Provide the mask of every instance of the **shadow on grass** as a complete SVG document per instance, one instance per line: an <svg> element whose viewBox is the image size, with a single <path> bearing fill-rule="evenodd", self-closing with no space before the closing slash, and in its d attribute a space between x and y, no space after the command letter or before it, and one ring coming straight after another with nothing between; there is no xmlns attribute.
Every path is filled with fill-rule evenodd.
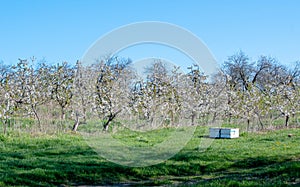
<svg viewBox="0 0 300 187"><path fill-rule="evenodd" d="M41 137L24 139L20 137L9 140L5 140L0 147L0 186L50 186L71 185L75 186L80 185L136 185L134 186L173 184L203 186L201 185L222 186L233 186L242 185L247 181L251 181L244 185L257 185L259 180L264 180L266 184L272 184L281 185L297 183L300 176L300 165L299 160L286 160L275 157L265 157L263 156L250 158L231 160L215 151L209 151L202 154L196 150L190 149L183 150L169 160L157 165L147 167L133 168L118 165L107 161L98 156L81 138L71 135L67 135L63 137L45 138ZM299 158L298 154L295 158Z"/></svg>
<svg viewBox="0 0 300 187"><path fill-rule="evenodd" d="M229 169L219 173L214 173L215 177L207 179L200 178L191 182L183 183L182 186L271 186L300 186L300 162L296 160L284 160L280 161L275 158L265 157L260 157L258 158L251 158L242 160L237 162L232 165L233 167ZM239 168L232 169L236 167Z"/></svg>
<svg viewBox="0 0 300 187"><path fill-rule="evenodd" d="M0 148L0 186L14 185L29 186L53 186L64 184L72 185L89 184L110 184L113 182L117 182L127 180L133 180L135 175L131 169L108 162L102 159L91 149L87 145L83 144L80 140L76 139L75 142L70 141L66 144L64 140L58 141L49 140L47 142L41 142L37 139L32 139L32 142L29 142L27 147L18 139L12 140L14 141L4 143L4 149Z"/></svg>

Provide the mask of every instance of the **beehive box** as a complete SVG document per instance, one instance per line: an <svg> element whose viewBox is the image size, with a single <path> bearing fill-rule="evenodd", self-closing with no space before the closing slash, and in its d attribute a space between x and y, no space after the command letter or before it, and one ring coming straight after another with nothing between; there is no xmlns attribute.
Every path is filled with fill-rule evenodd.
<svg viewBox="0 0 300 187"><path fill-rule="evenodd" d="M239 136L239 129L237 128L210 128L209 131L209 137L212 138L238 138Z"/></svg>

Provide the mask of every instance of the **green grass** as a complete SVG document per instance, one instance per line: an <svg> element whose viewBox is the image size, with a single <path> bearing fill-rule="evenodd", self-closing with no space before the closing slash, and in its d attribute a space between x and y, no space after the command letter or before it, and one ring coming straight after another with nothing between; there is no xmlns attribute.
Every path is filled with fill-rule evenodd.
<svg viewBox="0 0 300 187"><path fill-rule="evenodd" d="M241 137L237 139L216 139L206 151L199 149L200 140L208 138L203 133L206 127L198 127L193 137L183 150L168 160L155 166L131 168L111 163L100 157L90 148L79 134L70 133L49 135L41 134L32 135L28 133L16 133L11 132L7 135L0 135L0 186L28 186L93 185L130 184L136 186L176 185L181 186L281 186L300 185L300 129L286 129L256 133L241 133ZM161 142L173 132L172 127L146 132L136 132L125 129L112 135L117 139L131 146L152 146ZM287 136L293 134L292 138Z"/></svg>

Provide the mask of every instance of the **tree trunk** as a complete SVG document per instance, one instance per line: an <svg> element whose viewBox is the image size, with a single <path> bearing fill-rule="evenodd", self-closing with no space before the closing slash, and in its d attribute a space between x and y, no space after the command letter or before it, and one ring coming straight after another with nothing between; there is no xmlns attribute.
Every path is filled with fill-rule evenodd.
<svg viewBox="0 0 300 187"><path fill-rule="evenodd" d="M103 131L107 132L109 127L110 120L108 120L104 123L103 127Z"/></svg>
<svg viewBox="0 0 300 187"><path fill-rule="evenodd" d="M289 117L291 116L287 115L285 117L285 127L288 127L289 125Z"/></svg>
<svg viewBox="0 0 300 187"><path fill-rule="evenodd" d="M264 125L262 121L260 116L259 115L258 119L261 126L262 131L264 129Z"/></svg>
<svg viewBox="0 0 300 187"><path fill-rule="evenodd" d="M217 112L214 112L213 114L212 123L215 123L217 116Z"/></svg>
<svg viewBox="0 0 300 187"><path fill-rule="evenodd" d="M38 121L38 126L40 131L42 131L42 129L40 119L36 110L34 106L31 106L34 114L36 118Z"/></svg>
<svg viewBox="0 0 300 187"><path fill-rule="evenodd" d="M229 113L228 123L231 124L232 113Z"/></svg>
<svg viewBox="0 0 300 187"><path fill-rule="evenodd" d="M190 125L194 126L195 125L195 121L196 113L195 111L192 111L191 120L192 120L192 124Z"/></svg>
<svg viewBox="0 0 300 187"><path fill-rule="evenodd" d="M74 114L76 115L75 120L75 122L73 126L72 131L76 132L78 127L80 123L79 121L79 117L78 113Z"/></svg>
<svg viewBox="0 0 300 187"><path fill-rule="evenodd" d="M80 124L79 121L75 121L74 125L73 126L72 131L76 132L79 125Z"/></svg>
<svg viewBox="0 0 300 187"><path fill-rule="evenodd" d="M114 113L110 113L109 117L108 115L108 119L103 125L103 131L107 132L109 127L109 125L117 115L117 114L121 112L121 110L118 110L117 112L113 114Z"/></svg>
<svg viewBox="0 0 300 187"><path fill-rule="evenodd" d="M74 124L72 128L72 131L76 132L79 126L79 125L86 124L87 124L86 119L86 117L84 116L82 121L80 120L79 115L80 114L76 113L76 116Z"/></svg>
<svg viewBox="0 0 300 187"><path fill-rule="evenodd" d="M109 116L107 121L103 124L103 131L107 132L109 127L110 122L113 120L113 117Z"/></svg>
<svg viewBox="0 0 300 187"><path fill-rule="evenodd" d="M65 118L65 112L63 107L61 110L61 120L64 120Z"/></svg>
<svg viewBox="0 0 300 187"><path fill-rule="evenodd" d="M175 122L174 117L174 113L171 109L170 125L172 127L174 124L174 120Z"/></svg>
<svg viewBox="0 0 300 187"><path fill-rule="evenodd" d="M247 122L247 131L249 131L250 127L250 119L248 117Z"/></svg>

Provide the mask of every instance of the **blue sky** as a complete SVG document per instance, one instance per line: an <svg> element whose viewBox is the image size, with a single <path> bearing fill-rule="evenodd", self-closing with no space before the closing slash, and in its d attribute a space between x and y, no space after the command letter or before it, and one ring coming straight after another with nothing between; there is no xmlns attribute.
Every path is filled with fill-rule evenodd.
<svg viewBox="0 0 300 187"><path fill-rule="evenodd" d="M277 57L279 61L288 65L300 59L300 1L294 0L282 1L260 0L243 1L237 0L156 0L41 0L0 0L0 59L6 63L15 63L18 58L29 58L34 55L37 59L44 59L51 63L67 61L72 63L81 58L87 49L100 37L112 30L121 26L135 22L148 21L160 21L175 24L189 30L200 38L208 47L215 57L218 63L222 63L226 58L239 50L243 51L255 60L260 55L269 55ZM145 54L131 50L129 54L133 60L141 58ZM154 57L161 50L151 52ZM159 57L163 57L160 52Z"/></svg>

